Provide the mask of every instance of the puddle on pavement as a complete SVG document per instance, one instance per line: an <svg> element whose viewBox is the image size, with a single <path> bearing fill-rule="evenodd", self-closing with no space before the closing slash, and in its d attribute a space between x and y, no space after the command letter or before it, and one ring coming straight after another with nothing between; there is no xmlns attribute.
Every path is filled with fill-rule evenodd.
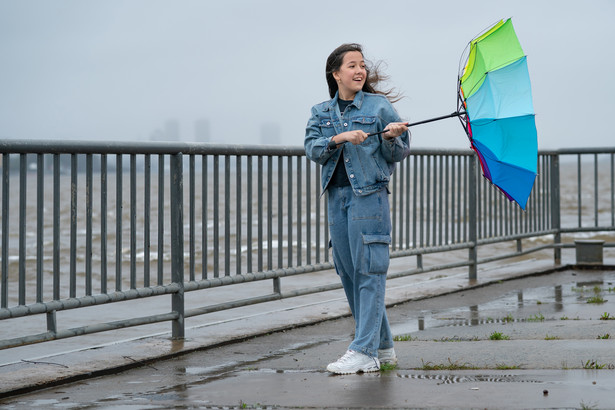
<svg viewBox="0 0 615 410"><path fill-rule="evenodd" d="M268 375L275 374L285 374L290 375L314 373L321 373L333 378L374 377L394 377L404 379L427 380L434 381L438 384L447 384L477 382L504 383L543 383L539 379L517 374L468 374L455 374L450 372L436 371L420 371L415 373L399 370L351 375L336 375L328 373L323 370L309 372L305 370L271 369L257 369L259 370L244 371L235 373L237 377L246 376L250 374Z"/></svg>
<svg viewBox="0 0 615 410"><path fill-rule="evenodd" d="M410 320L392 325L392 330L395 335L402 335L421 331L434 328L454 326L476 326L489 323L520 322L538 322L550 320L566 320L583 319L600 320L605 314L610 319L615 318L615 273L606 272L600 280L585 281L581 280L555 285L521 289L503 294L485 303L442 309L423 310L408 314Z"/></svg>

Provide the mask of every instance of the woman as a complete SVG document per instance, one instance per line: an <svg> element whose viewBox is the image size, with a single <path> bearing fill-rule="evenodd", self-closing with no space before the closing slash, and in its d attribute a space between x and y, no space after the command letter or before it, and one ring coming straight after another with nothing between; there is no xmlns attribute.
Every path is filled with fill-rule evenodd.
<svg viewBox="0 0 615 410"><path fill-rule="evenodd" d="M376 70L370 70L365 62L361 46L357 44L344 44L332 52L326 62L326 76L331 100L315 105L306 128L305 147L308 158L322 166L322 187L328 194L328 211L331 242L334 264L343 286L355 323L355 336L346 353L337 361L328 365L326 370L338 374L379 371L381 362L395 364L397 360L394 350L392 336L386 314L384 301L391 231L388 191L388 184L396 162L403 160L409 153L410 136L406 124L402 122L388 98L391 94L376 90L381 78ZM383 134L371 136L367 134L386 129Z"/></svg>

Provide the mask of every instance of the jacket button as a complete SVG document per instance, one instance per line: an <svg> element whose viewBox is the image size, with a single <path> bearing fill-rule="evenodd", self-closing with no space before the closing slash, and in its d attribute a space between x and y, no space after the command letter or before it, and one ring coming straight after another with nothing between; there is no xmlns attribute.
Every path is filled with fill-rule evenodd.
<svg viewBox="0 0 615 410"><path fill-rule="evenodd" d="M350 174L349 176L350 178L354 178L354 174Z"/></svg>
<svg viewBox="0 0 615 410"><path fill-rule="evenodd" d="M362 193L363 191L362 190L358 190L358 193Z"/></svg>
<svg viewBox="0 0 615 410"><path fill-rule="evenodd" d="M347 158L346 157L345 162L349 162L349 159Z"/></svg>
<svg viewBox="0 0 615 410"><path fill-rule="evenodd" d="M349 125L346 123L344 123L345 128L347 126Z"/></svg>

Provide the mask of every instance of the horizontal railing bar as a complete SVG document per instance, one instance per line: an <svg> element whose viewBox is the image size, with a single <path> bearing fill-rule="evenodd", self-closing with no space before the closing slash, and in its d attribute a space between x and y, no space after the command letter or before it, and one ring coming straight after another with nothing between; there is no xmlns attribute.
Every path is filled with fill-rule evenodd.
<svg viewBox="0 0 615 410"><path fill-rule="evenodd" d="M207 306L191 309L186 311L185 316L190 317L226 310L261 303L296 297L328 291L341 289L342 287L341 283L332 283L334 284L323 285L311 288L304 288L280 293L276 293L250 298L243 299Z"/></svg>
<svg viewBox="0 0 615 410"><path fill-rule="evenodd" d="M415 248L404 250L398 250L390 252L391 258L429 254L436 253L459 250L467 249L475 245L471 242L466 242L464 243L429 247Z"/></svg>
<svg viewBox="0 0 615 410"><path fill-rule="evenodd" d="M116 330L129 327L145 325L168 321L177 319L178 315L175 311L163 314L160 314L105 323L91 325L62 330L57 332L47 332L36 335L31 335L23 337L11 339L0 340L0 350L20 346L54 340L62 339L113 330Z"/></svg>
<svg viewBox="0 0 615 410"><path fill-rule="evenodd" d="M187 282L184 285L184 292L213 288L223 286L278 278L320 271L328 269L333 269L333 263L321 263L319 264L285 268L260 272L226 276L204 280Z"/></svg>
<svg viewBox="0 0 615 410"><path fill-rule="evenodd" d="M343 287L341 283L335 283L324 285L322 285L310 288L305 288L297 289L289 291L282 292L281 297L283 299L307 295L317 293L335 290L342 289Z"/></svg>
<svg viewBox="0 0 615 410"><path fill-rule="evenodd" d="M541 153L553 155L553 154L560 155L566 155L589 154L606 154L615 153L615 148L611 147L586 147L584 148L566 148L558 149L554 151L538 151Z"/></svg>
<svg viewBox="0 0 615 410"><path fill-rule="evenodd" d="M233 301L197 308L189 309L185 311L184 316L187 317L192 317L215 312L262 303L272 301L279 300L283 297L279 294L274 293L266 295L251 298Z"/></svg>
<svg viewBox="0 0 615 410"><path fill-rule="evenodd" d="M427 267L416 268L408 270L395 272L387 275L387 280L391 279L395 279L403 277L432 272L469 266L472 263L468 261L460 261L458 262L451 262L451 263L435 265Z"/></svg>
<svg viewBox="0 0 615 410"><path fill-rule="evenodd" d="M57 300L43 303L37 303L0 309L0 320L27 316L29 315L46 313L56 311L60 311L109 303L131 300L154 296L177 293L181 287L177 284L172 284L165 286L158 286L146 288L132 289L124 291L82 297Z"/></svg>
<svg viewBox="0 0 615 410"><path fill-rule="evenodd" d="M615 231L615 226L610 227L606 226L599 226L597 227L587 227L565 228L561 228L560 231L562 234L569 233L590 232L611 231Z"/></svg>
<svg viewBox="0 0 615 410"><path fill-rule="evenodd" d="M545 230L513 235L502 236L496 237L479 239L477 242L479 246L482 245L492 244L523 239L533 238L543 236L556 234L558 231L554 229L550 230Z"/></svg>
<svg viewBox="0 0 615 410"><path fill-rule="evenodd" d="M576 244L574 243L561 243L559 244L555 244L554 247L571 249L576 247ZM615 242L605 242L602 246L605 248L610 248L615 247Z"/></svg>
<svg viewBox="0 0 615 410"><path fill-rule="evenodd" d="M11 154L98 154L165 154L208 155L232 155L277 156L305 156L305 149L301 146L228 144L151 141L145 142L115 141L83 141L61 140L0 140L0 152ZM472 151L463 149L446 149L413 148L412 155L444 155L467 156L473 155Z"/></svg>
<svg viewBox="0 0 615 410"><path fill-rule="evenodd" d="M134 154L179 154L177 153L200 155L248 155L277 156L281 155L304 156L306 152L302 146L224 144L196 142L134 141L91 141L28 139L20 140L5 139L0 141L0 153L17 154L23 153L30 154ZM615 148L609 147L588 148L568 148L552 150L538 150L539 155L609 154L615 152ZM412 148L411 155L440 155L471 156L474 152L465 149L429 148L418 148Z"/></svg>
<svg viewBox="0 0 615 410"><path fill-rule="evenodd" d="M477 262L479 264L489 263L492 262L510 258L514 257L521 256L536 252L547 249L553 249L555 245L551 244L542 245L538 246L525 250L508 253L497 256L485 258L479 258Z"/></svg>

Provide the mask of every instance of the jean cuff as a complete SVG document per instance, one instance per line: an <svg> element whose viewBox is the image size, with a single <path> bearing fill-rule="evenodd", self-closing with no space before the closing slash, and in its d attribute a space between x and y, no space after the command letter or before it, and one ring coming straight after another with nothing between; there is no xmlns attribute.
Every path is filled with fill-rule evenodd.
<svg viewBox="0 0 615 410"><path fill-rule="evenodd" d="M351 343L350 347L349 345L349 350L357 351L357 352L361 353L370 357L378 357L377 350L375 351L371 351L370 349L358 346L355 345Z"/></svg>

